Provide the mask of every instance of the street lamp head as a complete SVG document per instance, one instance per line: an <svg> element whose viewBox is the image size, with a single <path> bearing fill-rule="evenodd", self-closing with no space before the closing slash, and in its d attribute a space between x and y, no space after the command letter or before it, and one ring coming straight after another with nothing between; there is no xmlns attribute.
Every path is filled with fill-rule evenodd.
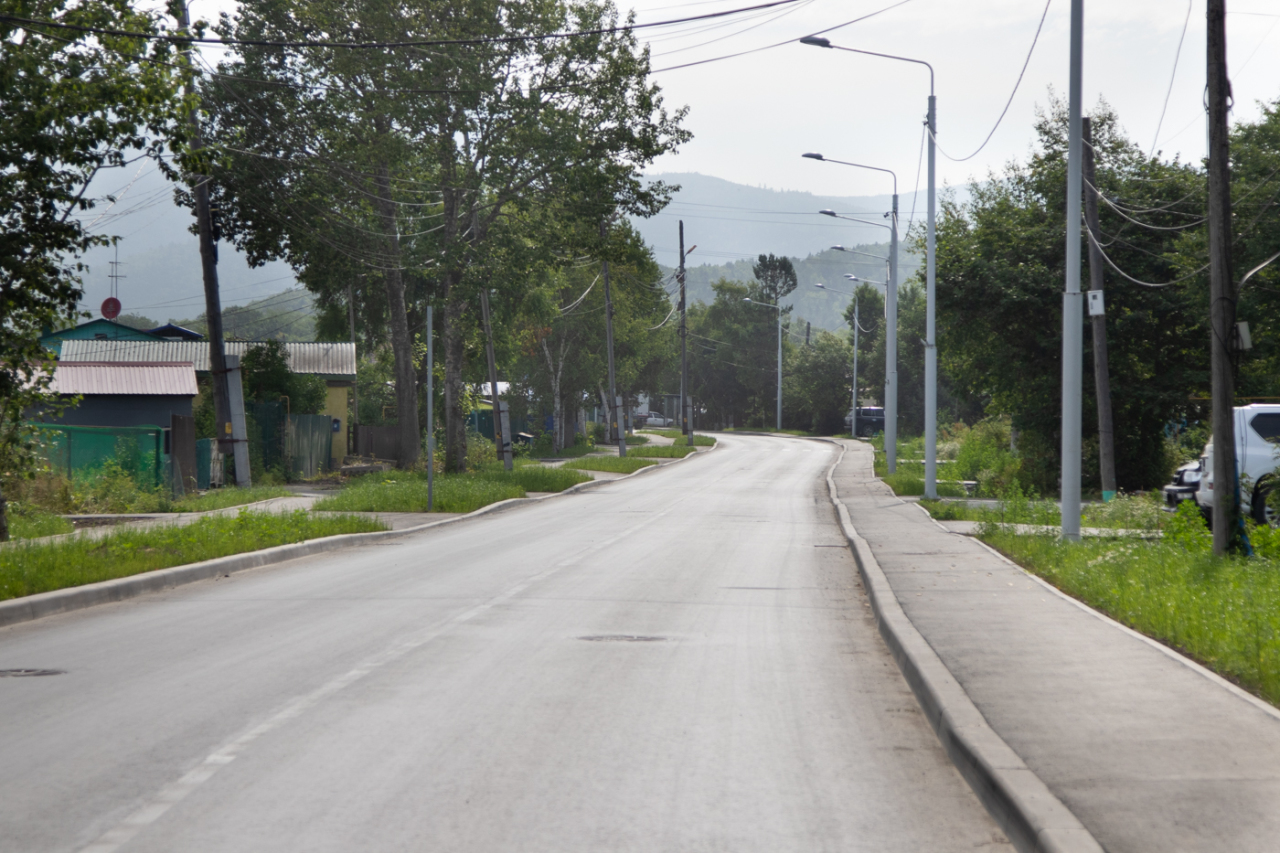
<svg viewBox="0 0 1280 853"><path fill-rule="evenodd" d="M806 45L830 48L831 44L828 39L818 36L807 36L800 39L801 43Z"/></svg>
<svg viewBox="0 0 1280 853"><path fill-rule="evenodd" d="M841 251L843 252L847 250L842 245L838 244L831 247L832 250Z"/></svg>
<svg viewBox="0 0 1280 853"><path fill-rule="evenodd" d="M821 289L825 289L825 285L822 283L815 283L815 285L814 286Z"/></svg>
<svg viewBox="0 0 1280 853"><path fill-rule="evenodd" d="M753 301L750 297L746 297L742 300L745 302L751 302Z"/></svg>
<svg viewBox="0 0 1280 853"><path fill-rule="evenodd" d="M844 277L851 281L855 281L859 280L857 276L852 274L845 274Z"/></svg>
<svg viewBox="0 0 1280 853"><path fill-rule="evenodd" d="M804 158L813 159L821 161L825 159L823 154L813 152L803 153L802 156Z"/></svg>
<svg viewBox="0 0 1280 853"><path fill-rule="evenodd" d="M835 211L831 209L823 209L817 212L821 213L820 214L829 216L836 217L837 215Z"/></svg>

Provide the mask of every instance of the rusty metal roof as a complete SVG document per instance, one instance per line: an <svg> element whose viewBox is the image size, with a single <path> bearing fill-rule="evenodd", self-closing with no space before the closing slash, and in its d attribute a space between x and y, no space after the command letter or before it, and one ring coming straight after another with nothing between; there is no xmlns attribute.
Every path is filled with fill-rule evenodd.
<svg viewBox="0 0 1280 853"><path fill-rule="evenodd" d="M63 343L61 358L62 362L192 362L197 373L208 373L210 360L209 343L204 341L151 340L147 341L109 340L68 340ZM284 346L292 372L342 377L354 380L356 372L356 350L353 342L284 342ZM227 341L224 350L229 355L243 356L250 348L261 342Z"/></svg>
<svg viewBox="0 0 1280 853"><path fill-rule="evenodd" d="M60 394L95 395L128 395L196 396L198 392L195 371L192 362L82 362L60 362L55 369L51 390Z"/></svg>

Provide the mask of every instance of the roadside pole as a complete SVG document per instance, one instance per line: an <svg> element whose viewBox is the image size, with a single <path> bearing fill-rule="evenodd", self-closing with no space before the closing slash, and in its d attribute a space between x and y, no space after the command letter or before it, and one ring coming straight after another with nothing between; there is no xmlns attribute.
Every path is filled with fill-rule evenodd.
<svg viewBox="0 0 1280 853"><path fill-rule="evenodd" d="M857 294L855 289L854 298L854 305L855 311L853 336L852 397L851 420L851 436L857 438L858 401L857 396L858 359L859 325L859 316Z"/></svg>
<svg viewBox="0 0 1280 853"><path fill-rule="evenodd" d="M215 415L215 428L219 454L234 454L233 430L217 267L217 248L214 240L209 189L209 176L188 175L188 182L195 200L206 307L206 322L210 351L210 369ZM192 131L191 149L197 153L203 149L198 120L194 109L187 115ZM190 20L186 0L179 4L179 24L184 33L190 30ZM188 71L187 95L194 95L195 89L191 77L192 64L188 54L184 53ZM188 42L186 51L193 49Z"/></svg>
<svg viewBox="0 0 1280 853"><path fill-rule="evenodd" d="M679 257L678 278L680 291L679 304L680 317L679 334L681 345L680 415L681 431L687 437L690 433L690 421L688 405L688 374L686 308L685 265L684 234L683 220L679 224Z"/></svg>
<svg viewBox="0 0 1280 853"><path fill-rule="evenodd" d="M1231 276L1231 214L1228 113L1230 86L1227 71L1225 0L1207 0L1207 87L1209 123L1208 192L1208 225L1211 297L1211 365L1214 499L1212 518L1214 555L1226 555L1234 538L1239 513L1234 428L1234 383L1232 353L1235 329L1236 295Z"/></svg>
<svg viewBox="0 0 1280 853"><path fill-rule="evenodd" d="M358 392L358 380L353 385L353 408L349 426L349 444L348 452L355 455L357 451L356 427L358 427L358 407L359 403ZM349 282L348 287L348 300L350 331L351 340L354 348L356 340L356 331L354 313L354 306L353 287ZM358 367L358 352L356 362Z"/></svg>
<svg viewBox="0 0 1280 853"><path fill-rule="evenodd" d="M1082 221L1081 110L1083 18L1083 0L1072 0L1070 34L1068 177L1067 181L1065 258L1066 270L1063 300L1061 463L1061 536L1067 541L1080 541L1080 513L1081 463L1083 322L1080 266Z"/></svg>
<svg viewBox="0 0 1280 853"><path fill-rule="evenodd" d="M612 304L608 261L606 256L602 262L602 271L606 309L606 333L608 377L611 412L611 423L617 439L619 458L626 458L626 434L625 413L620 410L620 402L616 392L613 327L613 308ZM600 234L602 242L602 253L606 251L603 247L607 236L607 222L601 221Z"/></svg>
<svg viewBox="0 0 1280 853"><path fill-rule="evenodd" d="M1089 234L1090 314L1092 329L1096 400L1098 419L1100 475L1103 501L1109 501L1117 495L1112 403L1110 390L1106 324L1103 299L1104 283L1103 259L1097 241L1101 233L1100 228L1098 200L1099 192L1092 138L1090 117L1084 117L1082 121L1084 197L1085 216ZM1093 293L1097 293L1096 308Z"/></svg>
<svg viewBox="0 0 1280 853"><path fill-rule="evenodd" d="M490 315L490 309L487 288L481 288L482 317L486 339L486 348L491 389L494 435L494 440L499 456L506 470L513 470L513 461L508 417L498 390L495 353Z"/></svg>
<svg viewBox="0 0 1280 853"><path fill-rule="evenodd" d="M429 304L426 310L426 319L427 335L426 339L427 353L427 444L428 492L428 512L433 512L434 460L434 371L433 348L433 306Z"/></svg>

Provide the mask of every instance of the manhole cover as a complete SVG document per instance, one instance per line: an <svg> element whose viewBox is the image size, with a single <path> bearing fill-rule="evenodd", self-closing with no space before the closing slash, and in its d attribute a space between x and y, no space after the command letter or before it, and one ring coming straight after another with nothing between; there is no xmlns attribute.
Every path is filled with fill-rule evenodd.
<svg viewBox="0 0 1280 853"><path fill-rule="evenodd" d="M657 636L631 635L592 635L577 638L584 641L599 642L661 642L667 638Z"/></svg>
<svg viewBox="0 0 1280 853"><path fill-rule="evenodd" d="M65 671L52 669L0 669L0 677L28 677L45 676L65 674Z"/></svg>

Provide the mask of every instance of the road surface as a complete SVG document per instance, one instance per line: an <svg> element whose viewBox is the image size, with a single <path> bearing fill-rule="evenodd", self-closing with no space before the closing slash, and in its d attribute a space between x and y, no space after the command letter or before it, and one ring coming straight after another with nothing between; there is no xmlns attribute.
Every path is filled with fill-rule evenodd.
<svg viewBox="0 0 1280 853"><path fill-rule="evenodd" d="M51 668L66 674L0 680L0 851L483 851L733 851L866 851L907 853L1012 849L946 758L879 637L827 498L824 476L837 451L823 442L727 435L715 451L626 481L377 545L332 553L0 630L0 668Z"/></svg>

